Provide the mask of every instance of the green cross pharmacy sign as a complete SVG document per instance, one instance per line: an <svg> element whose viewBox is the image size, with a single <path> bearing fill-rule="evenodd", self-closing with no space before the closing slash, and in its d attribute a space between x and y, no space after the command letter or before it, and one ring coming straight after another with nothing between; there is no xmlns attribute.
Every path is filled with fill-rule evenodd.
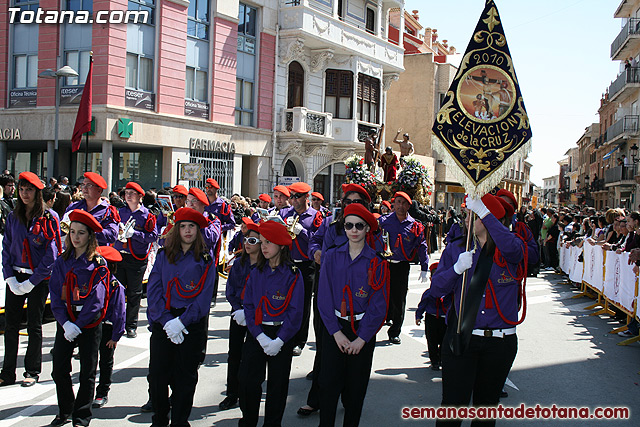
<svg viewBox="0 0 640 427"><path fill-rule="evenodd" d="M117 127L118 135L122 138L130 138L133 132L133 124L132 120L124 118L120 118L117 122Z"/></svg>

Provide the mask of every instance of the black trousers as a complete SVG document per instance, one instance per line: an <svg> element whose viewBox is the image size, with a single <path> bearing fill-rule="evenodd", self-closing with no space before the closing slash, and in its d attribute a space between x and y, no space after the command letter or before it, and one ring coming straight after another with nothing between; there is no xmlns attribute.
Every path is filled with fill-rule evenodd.
<svg viewBox="0 0 640 427"><path fill-rule="evenodd" d="M306 261L302 262L295 262L294 265L299 268L304 282L304 297L303 318L300 330L297 333L293 340L295 346L302 348L306 345L310 320L311 306L312 299L315 262L311 261Z"/></svg>
<svg viewBox="0 0 640 427"><path fill-rule="evenodd" d="M314 314L313 323L316 340L316 350L314 360L312 378L312 384L307 399L307 406L318 409L320 406L320 398L319 394L320 390L319 383L321 368L322 336L323 331L325 328L318 310L317 292L318 288L319 272L319 267L317 264L314 279L313 289L314 293L313 302L313 312Z"/></svg>
<svg viewBox="0 0 640 427"><path fill-rule="evenodd" d="M238 376L242 354L242 350L247 332L247 327L238 325L231 316L230 322L229 337L228 366L227 373L227 397L238 398Z"/></svg>
<svg viewBox="0 0 640 427"><path fill-rule="evenodd" d="M322 364L322 375L320 379L320 426L333 426L335 422L338 399L342 394L342 400L345 410L343 426L347 427L359 425L363 405L369 381L375 344L375 337L365 344L357 355L348 355L340 351L334 338L325 329L322 337L323 341ZM340 319L339 321L343 332L351 341L357 337L352 331L350 322ZM355 322L356 331L359 322Z"/></svg>
<svg viewBox="0 0 640 427"><path fill-rule="evenodd" d="M294 338L284 344L280 352L275 356L267 356L261 346L252 335L248 332L243 349L239 375L239 399L242 417L239 421L239 426L257 426L259 417L259 409L262 392L262 384L265 380L266 372L268 365L267 390L266 397L264 427L281 426L287 400ZM272 338L276 337L279 326L263 326L266 335Z"/></svg>
<svg viewBox="0 0 640 427"><path fill-rule="evenodd" d="M118 265L116 276L118 280L122 283L126 290L126 321L125 326L126 330L133 330L137 329L138 320L138 316L143 290L142 282L147 265L147 259L141 261L136 259L130 254L122 253L123 259Z"/></svg>
<svg viewBox="0 0 640 427"><path fill-rule="evenodd" d="M468 406L473 395L473 406L498 406L500 394L517 352L517 335L513 334L502 338L471 336L470 343L463 356L454 356L448 345L444 345L442 350L443 406ZM461 425L462 420L437 420L436 425ZM470 424L491 426L495 425L495 420L475 420Z"/></svg>
<svg viewBox="0 0 640 427"><path fill-rule="evenodd" d="M389 312L387 318L393 323L388 332L388 337L396 337L400 335L402 325L404 320L406 297L408 289L408 285L410 266L409 262L404 262L397 263L389 263L390 279L390 289Z"/></svg>
<svg viewBox="0 0 640 427"><path fill-rule="evenodd" d="M162 426L169 425L169 413L171 409L171 425L177 427L189 426L188 420L191 411L198 378L198 367L201 360L203 337L207 335L206 322L206 316L199 321L187 326L188 334L184 334L184 341L178 345L172 343L160 323L153 323L150 341L150 359L149 370L150 396L154 413L152 421L154 425ZM171 387L171 408L169 404L169 387Z"/></svg>
<svg viewBox="0 0 640 427"><path fill-rule="evenodd" d="M52 376L55 383L60 417L65 418L72 417L74 424L88 426L92 416L92 405L94 396L95 380L97 368L98 352L101 337L102 323L91 329L82 329L82 333L72 342L67 341L64 336L64 330L58 322L53 352L53 372ZM79 349L80 363L79 388L75 397L72 385L71 372L71 360L76 343Z"/></svg>
<svg viewBox="0 0 640 427"><path fill-rule="evenodd" d="M558 249L555 242L549 242L544 245L547 249L548 259L548 266L553 268L557 268L559 265L559 256Z"/></svg>
<svg viewBox="0 0 640 427"><path fill-rule="evenodd" d="M445 318L426 313L425 320L425 329L430 360L432 365L440 365L442 361L441 354L443 340L446 330L446 325Z"/></svg>
<svg viewBox="0 0 640 427"><path fill-rule="evenodd" d="M15 295L7 284L6 286L5 309L5 323L4 342L5 348L3 365L0 378L9 383L15 382L16 378L17 359L19 343L19 333L25 299L27 303L27 321L28 343L24 361L25 367L25 375L37 376L41 373L42 359L42 327L43 317L48 291L48 280L43 280L32 289L30 293L23 295ZM19 283L30 278L29 274L16 273L15 277Z"/></svg>
<svg viewBox="0 0 640 427"><path fill-rule="evenodd" d="M96 397L103 397L107 396L110 390L111 380L114 362L114 358L115 348L111 348L107 347L106 343L112 339L113 325L110 323L102 322L102 336L99 348L99 372L100 372L98 385L96 389Z"/></svg>

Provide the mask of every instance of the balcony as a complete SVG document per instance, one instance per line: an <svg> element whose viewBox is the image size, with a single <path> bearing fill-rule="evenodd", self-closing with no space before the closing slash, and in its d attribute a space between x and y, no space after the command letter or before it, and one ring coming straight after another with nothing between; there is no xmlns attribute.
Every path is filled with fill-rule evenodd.
<svg viewBox="0 0 640 427"><path fill-rule="evenodd" d="M634 67L627 69L618 76L614 82L610 85L608 90L609 96L609 100L611 101L615 100L618 95L624 94L625 90L636 88L640 88L640 67Z"/></svg>
<svg viewBox="0 0 640 427"><path fill-rule="evenodd" d="M369 129L379 129L380 125L373 124L352 119L334 119L334 129L333 133L334 141L337 142L349 143L348 145L353 146L353 143L362 142L367 137Z"/></svg>
<svg viewBox="0 0 640 427"><path fill-rule="evenodd" d="M615 18L625 18L630 16L635 10L635 1L631 0L622 0L615 12L614 15Z"/></svg>
<svg viewBox="0 0 640 427"><path fill-rule="evenodd" d="M635 182L636 165L619 166L606 170L605 173L605 177L604 181L607 187L618 185L630 184L634 184Z"/></svg>
<svg viewBox="0 0 640 427"><path fill-rule="evenodd" d="M639 132L639 115L628 115L617 121L611 126L607 129L606 133L607 137L606 142L611 142L624 137L628 138L637 136Z"/></svg>
<svg viewBox="0 0 640 427"><path fill-rule="evenodd" d="M634 56L640 48L640 19L636 18L630 18L611 45L611 56L612 60L622 60Z"/></svg>
<svg viewBox="0 0 640 427"><path fill-rule="evenodd" d="M384 73L398 73L403 71L404 49L386 40L352 24L341 20L332 14L329 8L320 9L322 3L315 7L310 7L307 1L281 0L281 5L279 22L281 26L280 36L285 40L289 40L293 50L298 50L302 47L312 50L312 69L314 63L322 65L327 57L326 49L330 50L330 57L339 55L346 56L357 55L368 59L381 65ZM285 41L283 48L288 49ZM314 58L314 49L318 52Z"/></svg>
<svg viewBox="0 0 640 427"><path fill-rule="evenodd" d="M281 136L285 138L290 137L306 141L325 142L332 140L332 114L328 113L312 111L302 107L296 107L284 110L282 123L283 125Z"/></svg>

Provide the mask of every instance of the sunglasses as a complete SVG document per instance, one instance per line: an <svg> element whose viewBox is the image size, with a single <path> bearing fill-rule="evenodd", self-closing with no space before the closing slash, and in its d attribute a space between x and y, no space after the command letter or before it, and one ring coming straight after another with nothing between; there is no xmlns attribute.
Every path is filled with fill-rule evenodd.
<svg viewBox="0 0 640 427"><path fill-rule="evenodd" d="M348 231L352 229L355 225L356 230L360 231L364 230L366 224L361 222L357 223L345 222L344 227L344 229Z"/></svg>
<svg viewBox="0 0 640 427"><path fill-rule="evenodd" d="M182 199L187 197L186 196L181 194L176 194L172 195L172 198Z"/></svg>
<svg viewBox="0 0 640 427"><path fill-rule="evenodd" d="M360 199L350 200L352 199L346 199L341 203L345 206L346 206L353 203L357 203L362 205L365 206L365 201Z"/></svg>
<svg viewBox="0 0 640 427"><path fill-rule="evenodd" d="M255 245L260 244L260 239L256 237L245 237L244 240L245 243L249 245Z"/></svg>
<svg viewBox="0 0 640 427"><path fill-rule="evenodd" d="M317 201L320 201L320 199L313 197L315 198L310 199L315 202Z"/></svg>
<svg viewBox="0 0 640 427"><path fill-rule="evenodd" d="M290 198L294 199L298 199L306 196L306 194L302 193L294 193L296 194L291 194Z"/></svg>

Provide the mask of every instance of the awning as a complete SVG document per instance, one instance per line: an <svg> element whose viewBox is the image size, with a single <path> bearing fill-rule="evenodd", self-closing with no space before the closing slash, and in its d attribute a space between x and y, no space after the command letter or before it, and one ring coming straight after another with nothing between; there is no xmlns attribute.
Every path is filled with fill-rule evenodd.
<svg viewBox="0 0 640 427"><path fill-rule="evenodd" d="M609 152L603 156L603 160L607 160L612 154L613 153L623 144L619 144L621 145L618 145L613 149Z"/></svg>

